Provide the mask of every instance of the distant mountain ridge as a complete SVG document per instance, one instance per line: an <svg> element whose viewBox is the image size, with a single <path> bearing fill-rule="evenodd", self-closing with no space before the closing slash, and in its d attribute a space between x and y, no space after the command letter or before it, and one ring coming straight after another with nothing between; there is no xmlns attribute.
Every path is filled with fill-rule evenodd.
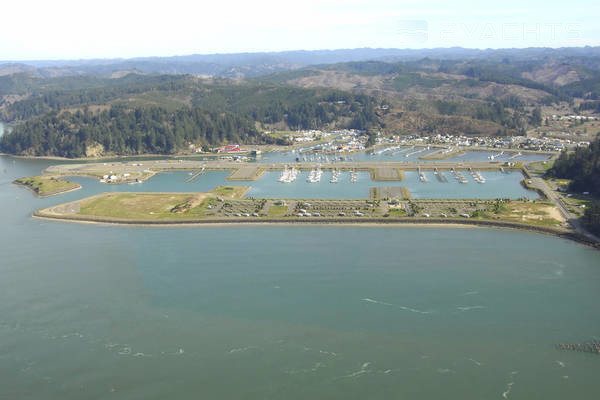
<svg viewBox="0 0 600 400"><path fill-rule="evenodd" d="M292 70L308 66L373 60L393 62L402 61L411 61L427 58L445 60L468 59L486 59L492 61L500 61L505 58L513 60L542 60L547 57L558 61L572 57L600 57L600 47L501 49L487 49L483 50L454 47L431 49L402 49L368 48L325 50L304 50L273 52L217 54L200 54L166 57L145 57L125 59L55 60L10 61L0 62L0 76L16 73L25 73L41 77L49 77L92 74L109 76L114 73L125 70L148 74L189 74L233 78L251 78L278 72Z"/></svg>

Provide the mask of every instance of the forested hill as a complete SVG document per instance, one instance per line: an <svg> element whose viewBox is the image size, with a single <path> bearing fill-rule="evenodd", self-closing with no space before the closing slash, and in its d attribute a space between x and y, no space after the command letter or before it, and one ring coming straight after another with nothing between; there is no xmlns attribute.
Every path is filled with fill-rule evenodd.
<svg viewBox="0 0 600 400"><path fill-rule="evenodd" d="M553 166L547 173L549 176L572 180L569 189L578 192L582 192L586 191L595 196L600 197L600 135L587 147L578 148L572 153L563 152L555 162Z"/></svg>
<svg viewBox="0 0 600 400"><path fill-rule="evenodd" d="M129 76L117 80L119 84L109 80L104 84L95 77L87 81L77 78L78 89L67 90L38 88L23 99L4 104L4 118L17 122L13 132L0 138L0 151L18 155L79 157L102 154L131 155L149 153L171 154L199 145L203 147L235 142L250 143L272 143L275 139L260 132L275 129L353 128L360 129L381 128L382 103L370 96L323 88L306 89L290 86L242 81L218 80L204 80L189 76Z"/></svg>
<svg viewBox="0 0 600 400"><path fill-rule="evenodd" d="M15 154L42 156L84 157L101 146L102 154L132 155L148 153L170 154L185 148L190 144L209 145L228 142L259 143L264 141L251 120L228 113L205 112L199 109L183 109L171 112L159 107L152 107L127 109L122 106L113 106L109 109L93 115L89 110L83 111L58 113L53 112L31 120L22 125L17 126L11 134L4 135L0 140L2 151Z"/></svg>

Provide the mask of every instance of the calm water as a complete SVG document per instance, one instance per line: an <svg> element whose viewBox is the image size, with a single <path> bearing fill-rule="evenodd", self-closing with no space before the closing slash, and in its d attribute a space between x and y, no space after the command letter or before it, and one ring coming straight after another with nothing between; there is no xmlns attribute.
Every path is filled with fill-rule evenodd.
<svg viewBox="0 0 600 400"><path fill-rule="evenodd" d="M380 182L372 181L368 172L358 172L358 180L351 184L349 171L340 174L338 184L330 183L331 172L325 171L319 183L307 183L308 170L299 173L296 181L292 183L277 182L281 172L268 171L255 181L227 181L228 171L208 171L192 182L185 182L190 176L188 172L168 172L159 174L142 184L132 185L107 185L90 178L75 177L71 178L84 186L83 190L78 192L76 196L81 197L108 191L140 191L165 192L208 191L220 185L252 186L246 196L269 198L369 198L371 187L386 186L396 186L408 188L414 198L522 198L538 198L538 193L524 189L519 182L524 179L520 172L504 173L497 171L486 171L482 173L486 180L486 184L477 184L465 171L463 175L469 180L469 184L461 184L448 172L444 172L449 181L445 183L439 182L431 171L424 172L428 179L427 183L419 182L417 171L405 171L406 179L400 182Z"/></svg>
<svg viewBox="0 0 600 400"><path fill-rule="evenodd" d="M219 399L441 399L515 399L596 399L600 394L596 379L599 356L556 351L554 343L586 341L600 336L600 273L598 252L559 238L527 233L481 229L332 226L139 228L83 225L41 221L30 218L32 210L81 197L95 190L90 184L84 190L46 199L35 199L28 191L10 184L14 178L38 173L48 162L0 158L0 277L0 399L98 398L133 399L196 398ZM145 189L152 181L130 188Z"/></svg>

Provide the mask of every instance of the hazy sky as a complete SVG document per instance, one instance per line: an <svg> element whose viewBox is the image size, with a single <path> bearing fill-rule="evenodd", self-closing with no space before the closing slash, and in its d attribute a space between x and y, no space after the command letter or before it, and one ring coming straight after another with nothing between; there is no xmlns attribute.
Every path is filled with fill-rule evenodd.
<svg viewBox="0 0 600 400"><path fill-rule="evenodd" d="M596 1L508 0L485 3L463 0L445 1L363 0L250 0L246 1L120 0L89 1L85 0L5 0L1 7L0 60L65 59L184 55L193 54L370 47L405 48L425 48L458 46L474 48L496 48L542 46L556 47L600 44L600 7Z"/></svg>

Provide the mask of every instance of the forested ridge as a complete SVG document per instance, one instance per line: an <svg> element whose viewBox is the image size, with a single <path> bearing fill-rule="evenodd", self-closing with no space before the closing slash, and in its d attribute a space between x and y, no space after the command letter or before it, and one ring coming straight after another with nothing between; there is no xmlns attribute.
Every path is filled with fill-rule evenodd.
<svg viewBox="0 0 600 400"><path fill-rule="evenodd" d="M101 145L103 154L131 155L149 153L171 154L187 149L190 145L208 147L232 142L251 143L271 143L277 140L260 133L259 127L279 126L288 129L316 129L326 127L344 127L360 129L376 128L382 126L376 111L381 103L369 96L332 89L306 89L289 86L221 80L202 81L194 77L182 76L133 77L122 78L120 86L113 83L98 87L88 87L69 90L46 90L8 105L4 112L18 121L13 131L0 139L0 150L7 153L36 156L84 157L90 149Z"/></svg>
<svg viewBox="0 0 600 400"><path fill-rule="evenodd" d="M197 108L170 111L157 107L127 109L122 106L113 106L108 110L95 114L88 111L66 112L61 113L53 112L26 122L16 127L12 133L3 136L0 142L3 151L15 154L42 156L85 157L88 146L102 145L106 153L125 155L132 155L148 153L173 153L184 148L189 144L208 145L230 142L258 143L264 141L251 120L228 113L217 113L204 111Z"/></svg>
<svg viewBox="0 0 600 400"><path fill-rule="evenodd" d="M24 120L53 111L75 106L106 104L116 99L152 91L183 91L190 85L186 76L145 76L132 74L119 79L100 79L93 77L73 77L72 81L66 78L58 78L64 85L51 84L52 80L44 80L30 84L31 95L23 100L17 101L6 106L4 112L4 119L10 121Z"/></svg>

